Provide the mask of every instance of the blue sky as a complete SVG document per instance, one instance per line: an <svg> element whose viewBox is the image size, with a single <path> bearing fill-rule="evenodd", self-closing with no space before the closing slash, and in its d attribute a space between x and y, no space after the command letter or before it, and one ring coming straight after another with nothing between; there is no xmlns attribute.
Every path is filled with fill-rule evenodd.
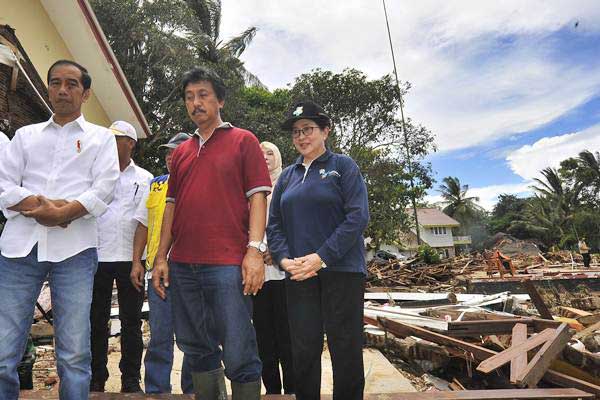
<svg viewBox="0 0 600 400"><path fill-rule="evenodd" d="M541 0L489 2L463 0L455 1L410 1L386 0L400 78L411 83L413 88L406 99L406 112L414 120L428 127L435 135L439 151L430 157L439 182L445 176L455 176L472 188L471 194L479 196L484 207L491 208L500 192L526 195L531 181L543 167L552 166L584 149L600 150L600 2L594 0L584 1ZM242 57L247 67L272 89L285 86L300 74L318 68L340 71L348 67L356 68L377 79L392 70L381 0L346 0L342 2L307 0L302 2L258 0L239 2L225 0L223 4L222 33L226 38L252 26L260 28L257 36ZM436 192L432 190L430 200L437 201Z"/></svg>

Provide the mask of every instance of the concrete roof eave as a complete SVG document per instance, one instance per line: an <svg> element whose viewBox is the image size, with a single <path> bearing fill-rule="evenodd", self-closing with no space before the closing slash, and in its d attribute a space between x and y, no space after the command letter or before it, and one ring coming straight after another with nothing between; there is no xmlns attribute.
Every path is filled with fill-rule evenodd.
<svg viewBox="0 0 600 400"><path fill-rule="evenodd" d="M76 61L83 63L92 77L92 90L111 121L122 120L129 122L135 127L139 137L144 138L151 135L150 129L141 109L113 52L87 0L41 0L42 5Z"/></svg>

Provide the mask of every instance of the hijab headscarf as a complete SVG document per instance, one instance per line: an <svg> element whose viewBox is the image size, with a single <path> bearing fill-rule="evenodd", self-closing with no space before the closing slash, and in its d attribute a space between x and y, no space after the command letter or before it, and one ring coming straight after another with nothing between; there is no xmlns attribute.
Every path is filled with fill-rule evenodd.
<svg viewBox="0 0 600 400"><path fill-rule="evenodd" d="M280 175L282 171L282 158L278 147L274 144L267 141L261 142L261 147L265 149L270 150L274 153L275 161L275 168L269 171L272 184L273 188L275 186L276 182Z"/></svg>

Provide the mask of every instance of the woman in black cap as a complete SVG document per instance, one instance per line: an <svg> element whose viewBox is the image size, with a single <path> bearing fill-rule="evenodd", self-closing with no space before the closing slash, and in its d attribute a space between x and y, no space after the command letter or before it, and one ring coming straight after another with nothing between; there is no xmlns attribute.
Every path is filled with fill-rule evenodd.
<svg viewBox="0 0 600 400"><path fill-rule="evenodd" d="M364 378L362 353L363 333L363 303L366 268L363 232L369 220L366 185L357 165L350 157L332 152L326 148L326 141L331 129L331 122L320 106L312 102L305 102L294 105L282 127L291 133L293 144L300 155L296 162L283 171L274 190L269 214L268 235L269 248L274 261L287 272L286 289L296 386L296 397L300 400L320 399L321 357L323 346L323 334L327 333L328 347L331 355L334 380L333 398L337 400L357 400L363 398Z"/></svg>

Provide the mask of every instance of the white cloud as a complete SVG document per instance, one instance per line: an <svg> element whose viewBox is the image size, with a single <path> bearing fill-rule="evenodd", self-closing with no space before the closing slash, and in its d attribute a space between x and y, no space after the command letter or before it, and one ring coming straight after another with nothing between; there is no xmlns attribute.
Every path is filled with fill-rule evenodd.
<svg viewBox="0 0 600 400"><path fill-rule="evenodd" d="M478 197L479 199L478 204L488 211L491 211L498 200L498 196L501 194L509 194L516 195L521 197L526 196L531 194L529 187L532 183L525 181L520 183L493 185L473 188L469 188L467 195L470 197ZM430 203L440 203L444 201L440 195L428 195L424 200Z"/></svg>
<svg viewBox="0 0 600 400"><path fill-rule="evenodd" d="M403 2L388 0L387 4L400 78L412 82L413 88L407 100L407 113L415 120L430 128L435 133L441 151L465 148L534 129L548 123L576 107L600 92L600 57L590 57L583 62L563 57L552 34L564 30L582 39L600 32L600 8L596 1L504 1L500 2L464 1L435 1ZM248 69L259 76L270 88L283 87L301 73L317 67L339 71L347 67L359 68L374 79L392 71L391 59L381 2L369 0L347 0L343 2L308 0L303 2L258 0L234 1L223 1L222 33L226 37L239 33L249 26L257 26L261 30L243 56Z"/></svg>
<svg viewBox="0 0 600 400"><path fill-rule="evenodd" d="M582 150L589 150L593 152L600 150L600 123L577 133L570 133L557 136L543 138L530 145L523 146L509 154L506 159L510 167L514 173L526 179L531 179L539 176L539 171L547 167L552 167L557 168L562 160L571 157L576 157Z"/></svg>

